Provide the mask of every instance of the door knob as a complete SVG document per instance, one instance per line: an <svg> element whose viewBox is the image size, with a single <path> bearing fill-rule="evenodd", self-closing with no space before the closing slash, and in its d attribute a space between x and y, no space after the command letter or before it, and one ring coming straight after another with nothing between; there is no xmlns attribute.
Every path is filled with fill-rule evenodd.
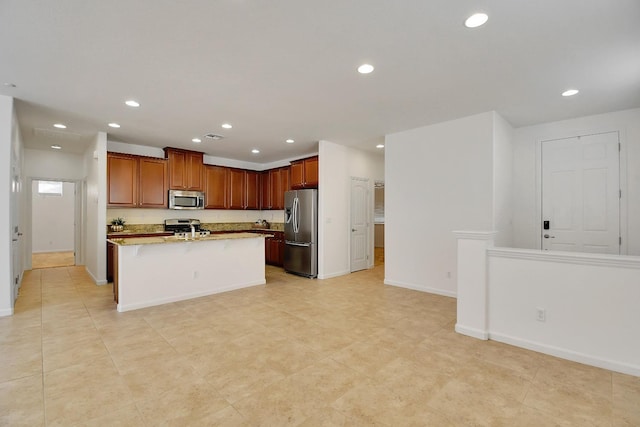
<svg viewBox="0 0 640 427"><path fill-rule="evenodd" d="M352 230L352 232L356 232L356 229L352 228L351 232Z"/></svg>
<svg viewBox="0 0 640 427"><path fill-rule="evenodd" d="M555 238L555 236L551 236L548 234L544 234L544 236L542 237L547 238Z"/></svg>

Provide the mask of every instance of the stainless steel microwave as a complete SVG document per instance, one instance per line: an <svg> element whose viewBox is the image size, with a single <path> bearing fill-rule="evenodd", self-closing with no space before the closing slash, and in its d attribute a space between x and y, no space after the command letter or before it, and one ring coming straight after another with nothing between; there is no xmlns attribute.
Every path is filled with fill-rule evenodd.
<svg viewBox="0 0 640 427"><path fill-rule="evenodd" d="M169 209L204 209L204 192L198 191L169 190Z"/></svg>

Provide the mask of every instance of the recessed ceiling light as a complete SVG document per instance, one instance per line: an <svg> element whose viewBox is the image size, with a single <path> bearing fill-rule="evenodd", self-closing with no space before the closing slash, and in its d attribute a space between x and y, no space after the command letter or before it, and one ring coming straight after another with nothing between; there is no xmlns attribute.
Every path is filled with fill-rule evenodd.
<svg viewBox="0 0 640 427"><path fill-rule="evenodd" d="M221 125L221 127L227 129L231 129L232 127L232 125L228 123L225 123Z"/></svg>
<svg viewBox="0 0 640 427"><path fill-rule="evenodd" d="M139 102L138 102L134 100L128 100L124 103L128 106L133 107L138 107L140 106Z"/></svg>
<svg viewBox="0 0 640 427"><path fill-rule="evenodd" d="M571 89L564 91L562 94L563 97L569 97L575 95L579 93L579 90L575 89Z"/></svg>
<svg viewBox="0 0 640 427"><path fill-rule="evenodd" d="M384 148L384 144L379 144L375 146L377 147L375 148L380 148L378 149Z"/></svg>
<svg viewBox="0 0 640 427"><path fill-rule="evenodd" d="M288 139L287 138L286 143L291 144L293 144L295 141L292 139Z"/></svg>
<svg viewBox="0 0 640 427"><path fill-rule="evenodd" d="M61 129L66 129L67 126L63 124L59 123L57 123L53 125L55 127Z"/></svg>
<svg viewBox="0 0 640 427"><path fill-rule="evenodd" d="M197 143L201 143L201 139L199 138L194 138L193 137L192 142Z"/></svg>
<svg viewBox="0 0 640 427"><path fill-rule="evenodd" d="M368 74L372 72L374 70L374 66L373 66L369 64L362 64L362 65L358 67L358 72L362 74Z"/></svg>
<svg viewBox="0 0 640 427"><path fill-rule="evenodd" d="M62 147L58 145L51 145L52 150L53 149L60 150Z"/></svg>
<svg viewBox="0 0 640 427"><path fill-rule="evenodd" d="M7 82L8 83L4 83L4 86L10 88L15 88L16 86L15 84Z"/></svg>
<svg viewBox="0 0 640 427"><path fill-rule="evenodd" d="M260 150L256 149L252 149L252 150L251 152L255 154L261 153L260 152Z"/></svg>
<svg viewBox="0 0 640 427"><path fill-rule="evenodd" d="M464 23L466 27L471 28L475 28L481 26L486 23L488 19L488 15L484 13L475 13L466 19Z"/></svg>
<svg viewBox="0 0 640 427"><path fill-rule="evenodd" d="M120 128L121 126L117 123L109 123L108 126L114 128Z"/></svg>

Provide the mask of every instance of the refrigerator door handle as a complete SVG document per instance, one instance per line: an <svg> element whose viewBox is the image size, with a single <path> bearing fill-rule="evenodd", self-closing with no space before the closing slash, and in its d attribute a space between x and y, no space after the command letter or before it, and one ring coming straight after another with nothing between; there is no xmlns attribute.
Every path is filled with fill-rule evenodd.
<svg viewBox="0 0 640 427"><path fill-rule="evenodd" d="M296 197L294 200L293 212L294 218L294 232L297 233L299 232L299 199Z"/></svg>
<svg viewBox="0 0 640 427"><path fill-rule="evenodd" d="M286 241L285 243L288 245L295 246L304 247L308 247L312 244L310 243L300 243L296 242Z"/></svg>

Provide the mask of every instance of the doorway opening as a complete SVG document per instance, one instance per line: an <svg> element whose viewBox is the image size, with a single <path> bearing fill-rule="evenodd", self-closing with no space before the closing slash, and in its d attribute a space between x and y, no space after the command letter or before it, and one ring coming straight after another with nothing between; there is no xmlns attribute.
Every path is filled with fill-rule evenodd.
<svg viewBox="0 0 640 427"><path fill-rule="evenodd" d="M376 181L374 184L374 265L380 265L384 264L384 181Z"/></svg>
<svg viewBox="0 0 640 427"><path fill-rule="evenodd" d="M76 214L77 210L76 189L76 183L67 181L33 179L31 185L31 269L72 266L76 264Z"/></svg>

